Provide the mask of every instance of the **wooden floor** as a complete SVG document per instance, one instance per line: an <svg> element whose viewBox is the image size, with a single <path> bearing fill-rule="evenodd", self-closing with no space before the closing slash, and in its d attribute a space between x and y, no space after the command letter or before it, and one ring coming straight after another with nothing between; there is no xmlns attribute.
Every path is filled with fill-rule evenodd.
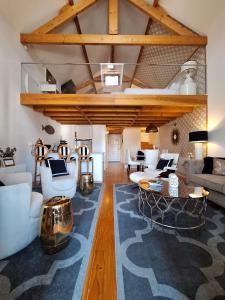
<svg viewBox="0 0 225 300"><path fill-rule="evenodd" d="M113 204L113 184L118 183L127 183L128 179L126 171L121 163L109 163L106 172L104 182L104 191L95 234L87 275L83 292L83 300L89 299L94 300L111 300L116 299L116 283L115 262L114 233Z"/></svg>

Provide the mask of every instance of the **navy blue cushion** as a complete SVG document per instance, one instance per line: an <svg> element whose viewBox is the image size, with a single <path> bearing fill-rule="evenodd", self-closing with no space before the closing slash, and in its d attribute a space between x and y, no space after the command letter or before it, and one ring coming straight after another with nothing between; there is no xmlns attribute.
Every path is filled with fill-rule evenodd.
<svg viewBox="0 0 225 300"><path fill-rule="evenodd" d="M0 182L0 186L5 186L5 185L1 180Z"/></svg>
<svg viewBox="0 0 225 300"><path fill-rule="evenodd" d="M144 152L143 152L139 150L140 151L137 151L136 159L139 160L145 160L145 156Z"/></svg>
<svg viewBox="0 0 225 300"><path fill-rule="evenodd" d="M52 174L53 177L60 176L70 175L69 174L67 171L66 164L65 165L65 160L63 159L59 159L57 160L49 160L49 167L51 168Z"/></svg>
<svg viewBox="0 0 225 300"><path fill-rule="evenodd" d="M156 167L157 170L163 170L164 168L164 167L168 166L169 160L163 159L159 159L158 163Z"/></svg>
<svg viewBox="0 0 225 300"><path fill-rule="evenodd" d="M168 167L171 167L173 163L174 159L170 159L168 165Z"/></svg>
<svg viewBox="0 0 225 300"><path fill-rule="evenodd" d="M46 167L49 167L49 160L55 159L53 157L49 157L44 160L45 162Z"/></svg>

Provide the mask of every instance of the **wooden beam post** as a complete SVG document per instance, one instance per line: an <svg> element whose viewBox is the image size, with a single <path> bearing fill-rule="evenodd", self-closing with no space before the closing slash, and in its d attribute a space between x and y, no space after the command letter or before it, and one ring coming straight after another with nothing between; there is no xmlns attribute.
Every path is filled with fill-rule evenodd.
<svg viewBox="0 0 225 300"><path fill-rule="evenodd" d="M114 63L115 59L115 50L113 44L111 47L110 58L110 62L113 63Z"/></svg>
<svg viewBox="0 0 225 300"><path fill-rule="evenodd" d="M109 24L109 34L115 35L113 34L118 34L118 0L108 0L108 6Z"/></svg>

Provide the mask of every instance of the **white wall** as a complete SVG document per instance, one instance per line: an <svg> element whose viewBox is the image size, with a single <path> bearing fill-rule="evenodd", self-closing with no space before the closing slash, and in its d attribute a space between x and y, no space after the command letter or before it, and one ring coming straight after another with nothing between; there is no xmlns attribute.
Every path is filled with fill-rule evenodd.
<svg viewBox="0 0 225 300"><path fill-rule="evenodd" d="M208 122L209 136L208 151L209 155L216 156L225 156L225 38L224 34L225 24L225 1L223 1L223 8L218 14L210 28L208 34L209 43L207 49L208 73Z"/></svg>
<svg viewBox="0 0 225 300"><path fill-rule="evenodd" d="M62 140L66 140L70 146L72 151L74 151L75 143L75 126L73 125L61 125L60 137Z"/></svg>
<svg viewBox="0 0 225 300"><path fill-rule="evenodd" d="M16 155L16 163L26 163L28 170L32 170L34 159L30 153L32 145L40 136L46 144L51 144L59 140L60 134L60 125L39 113L34 111L30 108L20 105L20 90L21 84L20 80L21 68L20 63L23 61L28 61L32 60L28 56L24 48L19 41L19 35L10 25L4 16L0 16L0 63L1 67L0 78L0 147L4 148L8 146L17 148ZM41 125L45 125L49 124L53 125L56 131L54 135L49 135L42 130Z"/></svg>
<svg viewBox="0 0 225 300"><path fill-rule="evenodd" d="M102 152L106 153L106 126L104 125L93 125L92 128L93 136L92 134L93 144L93 152Z"/></svg>
<svg viewBox="0 0 225 300"><path fill-rule="evenodd" d="M105 153L106 151L106 126L104 125L62 125L61 128L61 138L67 140L70 146L74 149L75 143L74 144L75 134L75 130L77 133L77 138L80 139L92 139L92 152L98 152Z"/></svg>

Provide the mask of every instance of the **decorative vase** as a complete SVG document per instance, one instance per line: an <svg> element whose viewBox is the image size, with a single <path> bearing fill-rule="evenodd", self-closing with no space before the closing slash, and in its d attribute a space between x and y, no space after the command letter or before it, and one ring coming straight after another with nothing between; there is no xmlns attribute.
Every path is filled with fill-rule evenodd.
<svg viewBox="0 0 225 300"><path fill-rule="evenodd" d="M170 197L178 197L178 187L173 187L169 186L169 193Z"/></svg>
<svg viewBox="0 0 225 300"><path fill-rule="evenodd" d="M177 175L173 173L172 173L170 174L169 175L169 187L173 188L177 188L179 184L179 181Z"/></svg>
<svg viewBox="0 0 225 300"><path fill-rule="evenodd" d="M90 194L93 191L94 187L93 175L89 173L85 173L87 174L81 174L80 177L80 184L79 182L80 192L84 195Z"/></svg>

